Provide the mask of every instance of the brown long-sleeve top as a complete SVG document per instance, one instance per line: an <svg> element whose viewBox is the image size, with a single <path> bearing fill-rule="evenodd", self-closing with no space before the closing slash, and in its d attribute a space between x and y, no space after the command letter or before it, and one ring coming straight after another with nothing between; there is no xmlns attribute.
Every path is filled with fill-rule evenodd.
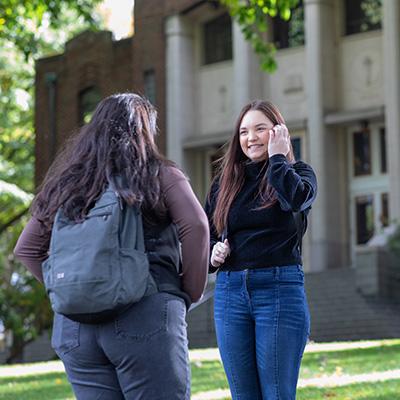
<svg viewBox="0 0 400 400"><path fill-rule="evenodd" d="M186 177L178 168L167 166L161 170L161 189L172 221L177 225L179 237L182 245L182 288L190 297L193 303L198 301L203 293L207 278L209 258L209 232L208 221L202 207L195 196ZM24 229L14 249L14 254L31 272L39 281L43 282L41 264L48 256L51 232L43 223L33 216Z"/></svg>

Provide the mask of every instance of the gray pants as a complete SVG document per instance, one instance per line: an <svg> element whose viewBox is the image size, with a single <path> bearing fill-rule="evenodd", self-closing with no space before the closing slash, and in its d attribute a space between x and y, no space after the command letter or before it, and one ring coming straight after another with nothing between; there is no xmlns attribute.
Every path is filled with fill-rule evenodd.
<svg viewBox="0 0 400 400"><path fill-rule="evenodd" d="M74 322L59 314L55 314L52 341L52 346L64 364L68 378L78 400L186 400L190 399L190 367L188 359L188 346L185 317L186 309L183 299L167 293L157 293L141 300L113 321L105 324L91 325Z"/></svg>

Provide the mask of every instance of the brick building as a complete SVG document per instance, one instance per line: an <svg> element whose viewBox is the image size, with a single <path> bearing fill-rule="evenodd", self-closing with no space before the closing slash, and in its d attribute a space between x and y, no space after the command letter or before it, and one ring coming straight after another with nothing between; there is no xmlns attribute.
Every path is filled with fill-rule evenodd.
<svg viewBox="0 0 400 400"><path fill-rule="evenodd" d="M311 338L322 340L399 336L400 320L391 312L393 305L370 301L379 297L377 275L356 264L368 250L368 241L395 220L400 220L400 84L400 3L392 0L369 1L373 13L365 13L364 0L303 0L290 21L271 20L266 36L278 45L276 56L278 70L272 75L261 72L254 52L218 1L204 0L135 0L135 35L127 40L113 41L109 32L84 33L67 43L63 54L38 61L36 85L37 183L41 180L57 148L84 119L98 99L114 92L128 90L145 94L159 109L160 148L187 171L197 195L203 201L212 176L211 161L217 157L221 146L230 136L238 110L252 98L268 98L278 105L286 119L297 156L312 164L318 175L319 195L314 207L304 245L305 270L313 274L309 279L311 309L315 311ZM203 344L212 336L212 304L206 303L197 321L190 315L189 332ZM360 287L359 271L363 272L367 289ZM199 325L205 327L201 333L196 329ZM348 304L357 304L354 311Z"/></svg>
<svg viewBox="0 0 400 400"><path fill-rule="evenodd" d="M190 8L194 2L181 0L162 1L156 0L135 1L135 36L117 41L113 40L112 33L107 31L82 33L66 43L64 52L58 55L38 60L36 64L35 99L36 165L36 184L40 183L56 152L69 135L82 125L99 100L113 93L127 91L134 91L145 95L156 105L159 112L158 124L160 131L158 142L160 148L165 154L166 148L165 132L166 128L166 61L166 43L164 33L165 16Z"/></svg>
<svg viewBox="0 0 400 400"><path fill-rule="evenodd" d="M63 54L38 60L36 64L35 97L36 164L36 184L40 183L53 158L55 153L68 136L82 124L89 113L100 99L117 91L131 90L133 78L132 73L132 39L127 39L116 42L113 41L111 32L84 32L67 43Z"/></svg>

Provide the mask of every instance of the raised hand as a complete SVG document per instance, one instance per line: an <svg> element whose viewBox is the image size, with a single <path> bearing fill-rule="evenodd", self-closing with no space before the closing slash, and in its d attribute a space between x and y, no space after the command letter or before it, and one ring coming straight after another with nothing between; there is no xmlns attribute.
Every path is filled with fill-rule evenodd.
<svg viewBox="0 0 400 400"><path fill-rule="evenodd" d="M282 154L286 156L290 150L290 139L289 132L285 124L279 124L281 125L276 125L269 131L268 152L268 156L271 157L276 154Z"/></svg>

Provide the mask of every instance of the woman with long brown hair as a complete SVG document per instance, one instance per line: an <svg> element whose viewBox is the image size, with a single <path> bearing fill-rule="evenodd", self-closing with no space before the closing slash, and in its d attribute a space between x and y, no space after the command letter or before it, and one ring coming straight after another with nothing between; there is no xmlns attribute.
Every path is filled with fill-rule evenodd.
<svg viewBox="0 0 400 400"><path fill-rule="evenodd" d="M39 280L43 281L42 264L48 257L52 226L59 208L69 221L82 222L110 184L124 204L138 208L143 216L144 240L152 278L157 288L112 318L100 323L82 323L55 312L52 336L52 346L64 364L68 378L78 400L167 399L186 400L190 398L190 373L185 315L190 303L199 300L205 286L208 264L209 231L207 218L183 173L171 162L164 159L159 153L155 142L157 113L153 106L141 96L131 93L111 95L99 103L89 123L81 128L56 159L49 171L32 205L32 217L20 237L14 253ZM110 268L118 268L117 260L111 260ZM180 269L180 252L182 264Z"/></svg>
<svg viewBox="0 0 400 400"><path fill-rule="evenodd" d="M307 214L316 195L316 177L311 167L303 162L295 162L288 130L278 109L270 102L258 100L246 105L241 111L227 151L221 160L220 171L214 180L207 200L206 209L210 224L211 246L210 271L218 271L216 282L214 314L218 345L233 399L248 400L294 400L301 359L309 332L309 313L304 290L304 277L300 247L300 236L294 213Z"/></svg>

